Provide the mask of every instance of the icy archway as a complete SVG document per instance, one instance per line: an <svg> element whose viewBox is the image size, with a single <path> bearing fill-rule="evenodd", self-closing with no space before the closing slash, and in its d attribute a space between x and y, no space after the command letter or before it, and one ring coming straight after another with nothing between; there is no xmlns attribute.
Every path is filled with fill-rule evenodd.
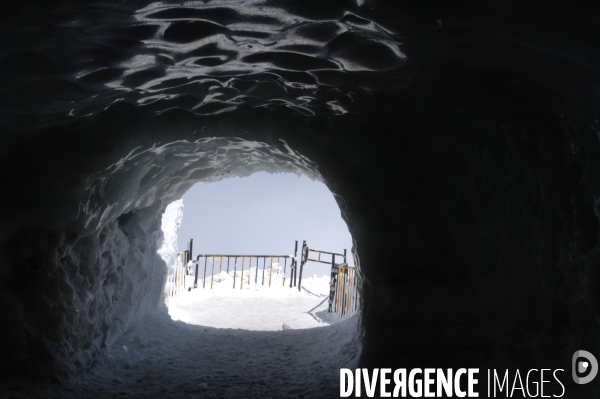
<svg viewBox="0 0 600 399"><path fill-rule="evenodd" d="M41 351L30 356L51 356L54 366L64 374L89 366L95 354L111 344L145 315L163 311L162 295L166 274L166 265L156 252L161 241L160 218L166 206L183 195L188 188L199 181L209 181L231 176L245 176L257 171L283 171L308 174L314 177L320 177L313 163L290 149L283 140L275 145L233 138L199 138L195 141L179 140L145 149L137 147L89 177L75 216L64 233L50 233L39 231L27 231L9 251L9 258L22 275L23 283L28 283L28 290L13 293L25 303L25 311L43 315L46 328L52 329L59 340L55 342L46 336L38 336ZM48 262L39 271L38 256ZM30 326L16 324L13 328L26 329ZM52 297L52 301L39 299Z"/></svg>
<svg viewBox="0 0 600 399"><path fill-rule="evenodd" d="M169 268L165 292L169 315L175 320L210 327L265 331L278 331L284 329L302 329L328 326L341 321L357 309L354 287L354 269L348 282L353 289L346 291L347 303L344 312L329 312L331 265L312 261L302 264L302 278L292 279L293 257L301 263L303 241L307 242L312 250L332 251L341 254L348 251L346 261L350 267L355 265L351 255L352 240L334 197L323 183L305 176L286 173L271 174L262 172L243 178L233 178L211 183L199 183L190 188L181 200L169 204L162 216L161 228L165 238L159 253ZM187 250L193 237L193 259L203 254L198 264L182 265L183 252L176 256L177 252ZM331 256L319 256L314 251L309 258L330 262ZM337 263L345 262L341 256L336 256ZM272 256L247 256L252 255L271 254ZM205 254L222 254L210 257Z"/></svg>
<svg viewBox="0 0 600 399"><path fill-rule="evenodd" d="M142 0L130 6L121 2L72 5L10 6L0 66L3 195L0 209L2 252L0 263L3 347L13 371L41 368L69 373L83 367L145 313L161 312L159 287L164 280L164 264L155 261L159 214L194 182L260 170L286 170L319 176L335 195L356 245L364 278L361 364L370 367L458 367L567 368L574 350L600 351L599 328L598 231L600 184L598 37L594 17L599 11L559 2L541 6L534 2L462 2L460 6L372 1L295 2L284 0L149 4ZM575 396L592 397L598 388L571 384L566 387Z"/></svg>

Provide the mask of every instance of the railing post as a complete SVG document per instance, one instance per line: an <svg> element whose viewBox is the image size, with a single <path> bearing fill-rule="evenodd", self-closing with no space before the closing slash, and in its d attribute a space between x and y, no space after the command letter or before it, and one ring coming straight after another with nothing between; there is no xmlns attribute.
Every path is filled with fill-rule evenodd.
<svg viewBox="0 0 600 399"><path fill-rule="evenodd" d="M200 256L199 254L196 260L195 276L194 283L194 287L195 289L198 288L198 276L199 262Z"/></svg>
<svg viewBox="0 0 600 399"><path fill-rule="evenodd" d="M213 288L214 274L214 265L215 257L212 257L212 261L211 278L211 289Z"/></svg>
<svg viewBox="0 0 600 399"><path fill-rule="evenodd" d="M308 258L308 248L306 244L306 241L303 241L303 245L301 253L301 257L300 270L298 282L298 290L301 291L301 283L303 271L303 267L305 263Z"/></svg>
<svg viewBox="0 0 600 399"><path fill-rule="evenodd" d="M330 286L329 304L329 308L328 309L329 313L332 313L333 309L333 305L335 297L335 282L336 278L335 259L335 255L332 255L331 269Z"/></svg>
<svg viewBox="0 0 600 399"><path fill-rule="evenodd" d="M259 259L257 256L256 260L257 259L256 267L255 280L255 286L257 286L257 281L259 266Z"/></svg>
<svg viewBox="0 0 600 399"><path fill-rule="evenodd" d="M189 259L193 259L193 239L194 238L190 239L189 246Z"/></svg>
<svg viewBox="0 0 600 399"><path fill-rule="evenodd" d="M235 257L234 262L234 270L233 283L233 287L235 290L235 285L237 269L237 257Z"/></svg>
<svg viewBox="0 0 600 399"><path fill-rule="evenodd" d="M241 276L240 289L243 289L243 278L244 266L244 262L245 258L243 256L242 258L242 265Z"/></svg>
<svg viewBox="0 0 600 399"><path fill-rule="evenodd" d="M292 282L295 287L296 285L297 263L297 254L298 246L298 242L296 239L295 243L294 258L292 270L290 280L290 289L292 286Z"/></svg>
<svg viewBox="0 0 600 399"><path fill-rule="evenodd" d="M203 281L203 288L205 288L206 276L207 259L206 255L204 258L205 258L204 270Z"/></svg>
<svg viewBox="0 0 600 399"><path fill-rule="evenodd" d="M274 258L270 257L270 265L269 282L269 286L268 284L269 288L271 286L272 270L273 259Z"/></svg>
<svg viewBox="0 0 600 399"><path fill-rule="evenodd" d="M342 276L342 288L341 309L341 315L343 316L345 315L346 297L346 290L347 284L348 270L347 266L343 268L344 272Z"/></svg>
<svg viewBox="0 0 600 399"><path fill-rule="evenodd" d="M222 255L219 259L219 283L221 282L221 278L220 274L222 273L222 262L223 258Z"/></svg>
<svg viewBox="0 0 600 399"><path fill-rule="evenodd" d="M189 251L187 250L183 252L183 257L184 265L186 269L186 275L187 273L187 266L188 262L192 259L189 256Z"/></svg>

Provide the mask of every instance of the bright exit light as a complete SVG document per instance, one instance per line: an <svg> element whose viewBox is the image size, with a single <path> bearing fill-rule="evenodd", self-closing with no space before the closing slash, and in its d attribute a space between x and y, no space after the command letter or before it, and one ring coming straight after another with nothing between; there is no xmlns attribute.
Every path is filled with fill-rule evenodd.
<svg viewBox="0 0 600 399"><path fill-rule="evenodd" d="M162 219L166 245L159 251L170 267L165 291L171 317L188 323L220 328L239 328L249 330L279 330L313 328L337 323L354 312L357 302L356 283L354 269L346 266L341 256L335 259L335 268L331 264L331 254L320 254L314 250L347 255L346 259L352 266L351 246L352 240L334 197L323 183L292 174L276 174L258 173L246 178L233 178L214 183L200 183L191 188L181 200L169 206ZM183 251L189 248L189 239L193 239L192 261L185 263L189 257ZM302 251L305 240L309 248ZM296 274L292 279L292 265ZM176 227L180 222L180 226L175 236Z"/></svg>
<svg viewBox="0 0 600 399"><path fill-rule="evenodd" d="M180 251L186 249L190 238L194 238L194 253L287 254L293 255L295 239L299 241L299 247L305 239L310 247L326 251L341 253L346 249L348 253L348 264L353 265L351 253L352 240L333 195L321 181L312 181L309 177L290 174L271 174L262 172L254 174L249 177L227 179L214 183L199 183L192 187L183 197L184 208L182 224L178 234L178 243ZM306 276L329 274L329 266L307 263L305 270Z"/></svg>

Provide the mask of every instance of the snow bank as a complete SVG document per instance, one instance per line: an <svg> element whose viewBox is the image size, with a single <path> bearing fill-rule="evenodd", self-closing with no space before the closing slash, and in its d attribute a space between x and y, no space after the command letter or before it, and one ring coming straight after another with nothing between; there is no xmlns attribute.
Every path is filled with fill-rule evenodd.
<svg viewBox="0 0 600 399"><path fill-rule="evenodd" d="M163 243L157 252L167 265L168 272L172 273L174 269L178 251L177 234L182 222L184 205L182 199L170 203L166 208L161 218L161 229L163 233Z"/></svg>
<svg viewBox="0 0 600 399"><path fill-rule="evenodd" d="M17 254L28 253L37 263L46 266L35 271L23 268L22 273L27 282L24 301L27 307L34 310L39 320L44 320L44 324L55 329L53 334L46 333L40 336L40 341L34 342L38 349L29 354L31 361L45 358L49 354L54 357L54 366L61 376L67 376L75 371L88 368L98 352L110 345L145 315L165 313L166 309L162 303L159 289L164 285L166 271L164 263L156 252L161 235L157 225L151 225L147 233L142 231L135 218L126 220L122 219L108 223L95 235L80 237L65 234L59 235L31 236L24 244L35 242L27 248L14 248ZM19 263L26 262L29 258L15 257Z"/></svg>
<svg viewBox="0 0 600 399"><path fill-rule="evenodd" d="M198 288L186 292L168 302L169 313L173 319L192 324L221 328L237 328L246 330L267 331L321 327L336 323L344 319L328 312L329 300L329 276L314 276L302 280L302 290L289 286L289 277L284 279L280 265L274 265L273 269L266 268L263 281L263 269L253 267L241 273L241 270L218 273L211 277L210 272L206 280L199 279ZM188 276L187 286L192 286L194 277ZM203 276L203 268L200 273Z"/></svg>

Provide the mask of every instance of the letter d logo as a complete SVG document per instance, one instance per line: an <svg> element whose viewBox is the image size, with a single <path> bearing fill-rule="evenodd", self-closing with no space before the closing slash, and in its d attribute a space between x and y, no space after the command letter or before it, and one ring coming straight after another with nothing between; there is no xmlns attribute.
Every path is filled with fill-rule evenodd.
<svg viewBox="0 0 600 399"><path fill-rule="evenodd" d="M579 350L574 353L572 360L572 376L575 383L580 384L586 384L590 382L594 379L598 372L598 363L596 358L589 352L583 350ZM579 377L578 374L582 374L588 371L589 369L589 374L584 377ZM577 361L581 358L585 358L585 361Z"/></svg>

